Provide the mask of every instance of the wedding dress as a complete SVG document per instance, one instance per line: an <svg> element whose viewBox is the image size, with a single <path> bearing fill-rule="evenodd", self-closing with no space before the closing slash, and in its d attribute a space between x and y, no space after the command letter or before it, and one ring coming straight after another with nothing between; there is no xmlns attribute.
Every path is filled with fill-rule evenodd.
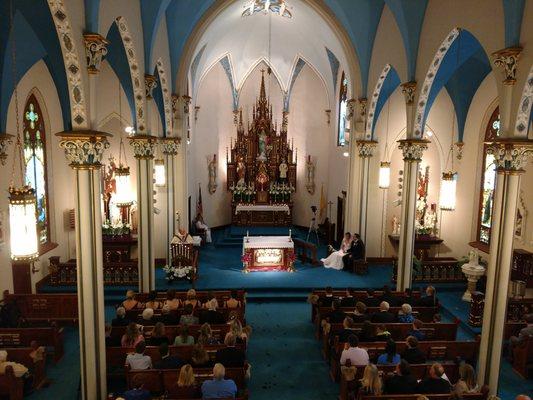
<svg viewBox="0 0 533 400"><path fill-rule="evenodd" d="M347 254L347 250L348 250L352 242L351 240L348 241L344 238L341 245L341 249L332 253L326 258L322 258L321 260L323 263L325 268L330 268L340 270L344 268L343 257Z"/></svg>

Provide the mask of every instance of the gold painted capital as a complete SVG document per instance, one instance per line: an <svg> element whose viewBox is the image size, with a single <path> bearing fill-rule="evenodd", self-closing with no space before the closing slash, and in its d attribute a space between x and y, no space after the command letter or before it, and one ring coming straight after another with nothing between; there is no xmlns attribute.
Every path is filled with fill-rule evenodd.
<svg viewBox="0 0 533 400"><path fill-rule="evenodd" d="M399 149L402 150L403 156L404 161L421 161L424 151L428 148L429 140L421 139L404 139L398 141L399 145Z"/></svg>
<svg viewBox="0 0 533 400"><path fill-rule="evenodd" d="M510 47L491 53L494 59L493 64L503 70L505 78L503 82L505 86L506 85L514 85L516 82L516 74L518 65L518 61L523 48L519 47Z"/></svg>
<svg viewBox="0 0 533 400"><path fill-rule="evenodd" d="M90 74L98 74L100 67L102 61L108 51L107 47L110 42L104 37L97 33L86 33L82 36L84 37L88 72Z"/></svg>
<svg viewBox="0 0 533 400"><path fill-rule="evenodd" d="M359 109L359 113L361 117L365 117L366 115L367 105L368 101L367 98L359 98L358 101Z"/></svg>
<svg viewBox="0 0 533 400"><path fill-rule="evenodd" d="M177 155L179 150L179 147L181 142L181 138L179 137L165 137L159 139L162 153L166 155Z"/></svg>
<svg viewBox="0 0 533 400"><path fill-rule="evenodd" d="M133 149L134 153L134 157L138 159L153 159L155 154L155 148L158 138L154 136L148 135L133 135L128 138Z"/></svg>
<svg viewBox="0 0 533 400"><path fill-rule="evenodd" d="M66 131L57 133L56 136L60 138L59 146L64 149L66 158L70 162L70 166L74 169L100 169L104 151L110 147L108 139L113 136L109 133L89 130L81 130L79 131Z"/></svg>
<svg viewBox="0 0 533 400"><path fill-rule="evenodd" d="M151 99L153 98L153 90L158 87L157 83L157 79L155 75L147 74L144 75L145 83L146 98Z"/></svg>
<svg viewBox="0 0 533 400"><path fill-rule="evenodd" d="M514 174L518 174L523 173L529 158L533 156L533 140L518 140L506 138L488 142L486 142L487 148L487 153L494 155L494 160L496 167L497 173Z"/></svg>
<svg viewBox="0 0 533 400"><path fill-rule="evenodd" d="M417 86L417 82L415 81L410 81L402 84L401 83L402 91L403 95L404 93L405 100L407 105L411 105L414 103L414 99Z"/></svg>
<svg viewBox="0 0 533 400"><path fill-rule="evenodd" d="M369 140L357 140L356 143L358 149L359 157L364 158L368 158L373 156L373 153L378 143L377 141Z"/></svg>

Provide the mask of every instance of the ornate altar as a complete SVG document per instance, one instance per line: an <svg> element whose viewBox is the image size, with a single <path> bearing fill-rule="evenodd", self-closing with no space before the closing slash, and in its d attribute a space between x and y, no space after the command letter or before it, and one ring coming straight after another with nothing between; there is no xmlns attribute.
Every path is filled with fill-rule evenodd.
<svg viewBox="0 0 533 400"><path fill-rule="evenodd" d="M259 271L270 271L275 270L293 272L293 267L295 259L294 246L294 242L290 236L281 236L253 237L247 236L243 238L243 252L242 259L244 272Z"/></svg>
<svg viewBox="0 0 533 400"><path fill-rule="evenodd" d="M292 194L296 189L296 170L297 162L293 149L287 138L287 114L283 113L283 122L278 134L278 125L273 123L272 107L266 96L264 74L263 70L259 98L253 108L253 120L245 130L241 110L238 119L237 139L231 146L230 154L227 155L227 188L232 194L232 222L237 225L290 225L292 221Z"/></svg>

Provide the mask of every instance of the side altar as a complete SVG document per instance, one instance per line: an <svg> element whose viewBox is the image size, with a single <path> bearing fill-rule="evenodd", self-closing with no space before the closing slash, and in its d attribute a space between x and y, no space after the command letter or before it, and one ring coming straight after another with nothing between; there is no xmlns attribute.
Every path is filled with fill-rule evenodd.
<svg viewBox="0 0 533 400"><path fill-rule="evenodd" d="M243 239L243 248L242 259L244 272L259 271L270 271L275 270L293 272L294 268L295 255L294 250L294 243L291 236L257 236L251 237L247 235Z"/></svg>
<svg viewBox="0 0 533 400"><path fill-rule="evenodd" d="M227 156L227 190L232 193L231 207L232 213L232 223L241 226L255 225L272 226L289 226L292 222L292 195L296 189L297 157L287 137L287 113L283 113L281 128L278 133L277 123L273 123L273 117L272 108L266 95L264 74L264 70L261 82L259 98L253 108L252 114L253 118L245 130L241 110L238 117L237 137L234 144L232 139L230 152Z"/></svg>

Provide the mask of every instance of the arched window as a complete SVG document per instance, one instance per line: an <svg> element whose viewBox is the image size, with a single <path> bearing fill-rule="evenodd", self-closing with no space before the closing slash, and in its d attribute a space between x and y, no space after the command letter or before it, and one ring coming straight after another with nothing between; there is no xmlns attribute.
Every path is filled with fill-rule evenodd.
<svg viewBox="0 0 533 400"><path fill-rule="evenodd" d="M496 180L496 173L494 160L494 156L487 153L487 144L484 144L483 150L482 169L480 185L480 192L477 241L486 245L490 244L492 220L494 195ZM496 108L493 113L486 128L484 139L485 143L492 141L498 137L500 132L500 121L499 108Z"/></svg>
<svg viewBox="0 0 533 400"><path fill-rule="evenodd" d="M37 230L40 243L41 246L50 242L50 233L48 207L46 149L46 136L42 112L36 97L32 94L27 101L24 112L24 145L25 183L35 189L37 202Z"/></svg>
<svg viewBox="0 0 533 400"><path fill-rule="evenodd" d="M343 146L347 144L347 137L346 133L347 127L347 107L348 85L348 81L346 77L344 71L342 74L340 92L339 96L338 119L338 127L337 146Z"/></svg>

